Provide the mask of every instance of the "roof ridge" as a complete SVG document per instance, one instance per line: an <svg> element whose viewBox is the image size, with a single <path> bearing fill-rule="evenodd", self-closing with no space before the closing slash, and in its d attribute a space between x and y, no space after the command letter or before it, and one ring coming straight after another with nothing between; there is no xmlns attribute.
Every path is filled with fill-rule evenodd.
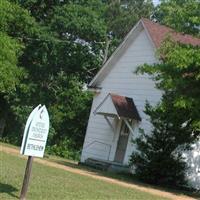
<svg viewBox="0 0 200 200"><path fill-rule="evenodd" d="M137 24L136 22L136 24L127 35L119 46L112 54L104 64L96 75L89 84L90 87L95 87L99 85L98 81L104 78L107 72L108 73L109 73L113 66L113 62L116 62L119 57L120 56L121 56L128 46L135 36L136 38L138 33L140 33L141 29L144 29L149 38L152 42L152 44L155 48L159 48L164 40L170 35L175 42L183 43L183 44L196 46L200 46L200 38L198 38L188 34L184 34L180 32L178 32L171 28L152 21L146 18L141 18Z"/></svg>

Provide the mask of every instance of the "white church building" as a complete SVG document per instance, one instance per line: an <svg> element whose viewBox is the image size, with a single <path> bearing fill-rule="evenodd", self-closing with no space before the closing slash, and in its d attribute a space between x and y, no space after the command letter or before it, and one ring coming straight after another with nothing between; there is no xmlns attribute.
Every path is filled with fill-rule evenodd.
<svg viewBox="0 0 200 200"><path fill-rule="evenodd" d="M143 75L134 73L138 66L146 63L151 64L159 62L156 52L157 48L159 48L163 40L169 35L176 41L186 44L196 45L200 46L200 39L191 36L178 33L167 27L151 21L147 19L141 19L132 29L121 44L107 61L90 83L89 85L89 89L94 92L93 102L89 119L85 138L81 158L81 162L94 161L98 162L113 163L120 166L128 166L130 156L135 148L135 147L131 140L138 136L140 127L147 132L151 130L152 126L149 121L148 117L144 112L146 100L150 102L151 105L156 105L159 101L163 93L157 89L153 80L146 74ZM200 189L200 143L197 143L193 151L189 152L188 156L190 168L188 172L188 179L193 186Z"/></svg>

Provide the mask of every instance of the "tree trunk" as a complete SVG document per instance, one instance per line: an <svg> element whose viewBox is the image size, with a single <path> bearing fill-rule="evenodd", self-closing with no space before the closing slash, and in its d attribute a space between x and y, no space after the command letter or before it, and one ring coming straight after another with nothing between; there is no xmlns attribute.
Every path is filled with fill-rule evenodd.
<svg viewBox="0 0 200 200"><path fill-rule="evenodd" d="M107 61L109 50L110 42L112 42L108 39L107 38L105 51L104 55L103 64Z"/></svg>
<svg viewBox="0 0 200 200"><path fill-rule="evenodd" d="M6 121L8 110L7 111L8 106L6 101L3 97L3 96L0 95L0 136L2 139L6 125Z"/></svg>
<svg viewBox="0 0 200 200"><path fill-rule="evenodd" d="M3 118L1 118L0 121L0 137L2 138L4 131L6 123L6 120Z"/></svg>

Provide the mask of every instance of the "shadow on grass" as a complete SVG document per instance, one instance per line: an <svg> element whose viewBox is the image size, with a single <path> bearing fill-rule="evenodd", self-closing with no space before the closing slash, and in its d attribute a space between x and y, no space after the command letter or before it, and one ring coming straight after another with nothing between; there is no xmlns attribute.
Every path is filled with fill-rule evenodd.
<svg viewBox="0 0 200 200"><path fill-rule="evenodd" d="M128 183L136 184L137 185L143 187L155 189L172 193L176 195L184 195L192 197L198 199L200 199L200 191L190 191L179 189L173 188L173 186L169 187L165 187L161 186L153 185L142 182L136 178L133 174L123 173L117 173L99 170L85 165L76 163L76 162L65 160L49 159L52 161L59 164L70 167L83 170L89 172L93 173L99 176L102 176L111 178Z"/></svg>
<svg viewBox="0 0 200 200"><path fill-rule="evenodd" d="M0 193L6 193L11 196L18 199L19 197L14 194L13 193L13 192L17 192L19 190L17 188L13 187L13 186L8 184L0 183Z"/></svg>

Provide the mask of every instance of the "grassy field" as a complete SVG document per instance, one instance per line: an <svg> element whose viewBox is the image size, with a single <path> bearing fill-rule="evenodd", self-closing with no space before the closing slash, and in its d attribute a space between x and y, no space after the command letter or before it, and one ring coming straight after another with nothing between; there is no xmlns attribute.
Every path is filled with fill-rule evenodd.
<svg viewBox="0 0 200 200"><path fill-rule="evenodd" d="M74 200L72 199L99 200L109 199L116 200L124 200L128 199L135 200L164 200L164 198L151 195L150 194L131 189L130 189L113 184L87 177L76 174L71 173L60 169L53 168L36 163L33 164L32 176L31 180L28 194L27 199L30 200ZM14 199L18 199L20 191L23 178L26 161L22 159L12 155L0 152L0 200Z"/></svg>

